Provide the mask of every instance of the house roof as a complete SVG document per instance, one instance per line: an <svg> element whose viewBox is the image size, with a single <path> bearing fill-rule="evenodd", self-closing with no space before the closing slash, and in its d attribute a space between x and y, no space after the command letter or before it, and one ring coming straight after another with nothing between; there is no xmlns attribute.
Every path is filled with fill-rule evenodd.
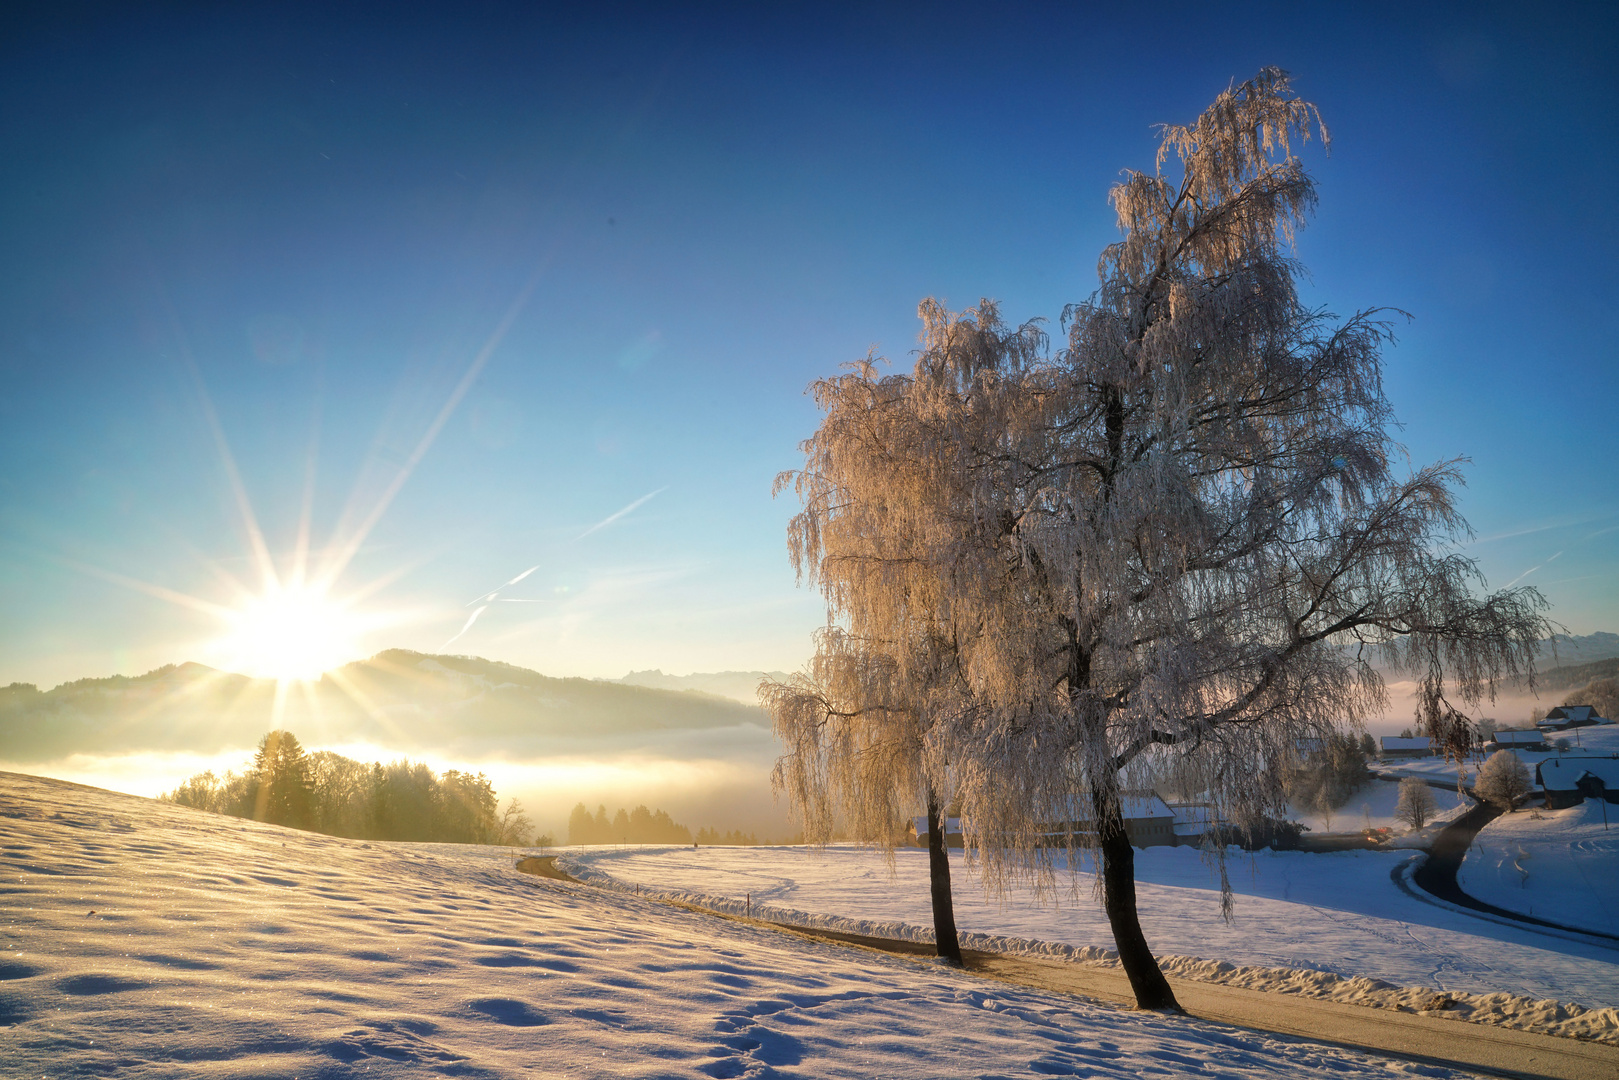
<svg viewBox="0 0 1619 1080"><path fill-rule="evenodd" d="M1542 788L1547 791L1574 791L1583 777L1590 775L1600 779L1608 790L1619 790L1619 756L1591 757L1571 755L1560 755L1538 763L1536 770Z"/></svg>
<svg viewBox="0 0 1619 1080"><path fill-rule="evenodd" d="M945 831L947 835L960 833L962 829L960 817L945 817ZM926 815L921 815L913 818L915 831L918 836L928 835L928 820Z"/></svg>
<svg viewBox="0 0 1619 1080"><path fill-rule="evenodd" d="M1613 720L1597 715L1593 706L1581 705L1558 706L1549 712L1544 719L1537 723L1537 727L1555 730L1573 726L1584 726L1613 724Z"/></svg>
<svg viewBox="0 0 1619 1080"><path fill-rule="evenodd" d="M1386 751L1395 750L1422 750L1431 751L1433 747L1433 740L1427 737L1409 738L1390 736L1382 736L1380 742L1382 749Z"/></svg>
<svg viewBox="0 0 1619 1080"><path fill-rule="evenodd" d="M1121 798L1121 809L1125 821L1158 820L1174 821L1175 813L1159 796L1154 794L1141 796L1125 796ZM1082 826L1090 820L1091 814L1088 803L1082 805L1077 802L1071 805L1070 813L1074 816L1061 817L1062 809L1054 810L1054 824L1069 821ZM945 823L946 834L958 834L962 832L962 820L957 817L948 817ZM926 815L913 817L915 830L918 836L926 835L929 829Z"/></svg>
<svg viewBox="0 0 1619 1080"><path fill-rule="evenodd" d="M1498 731L1492 737L1492 741L1499 745L1545 745L1544 733L1537 731Z"/></svg>
<svg viewBox="0 0 1619 1080"><path fill-rule="evenodd" d="M1174 811L1156 794L1121 795L1121 812L1125 820L1173 819ZM1053 809L1054 821L1079 823L1091 820L1092 812L1089 802L1070 801L1067 808L1060 806Z"/></svg>

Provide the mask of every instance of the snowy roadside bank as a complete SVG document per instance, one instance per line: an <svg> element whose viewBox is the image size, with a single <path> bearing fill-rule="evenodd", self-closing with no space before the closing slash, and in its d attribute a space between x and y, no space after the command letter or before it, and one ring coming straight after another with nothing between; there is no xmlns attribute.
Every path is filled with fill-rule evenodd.
<svg viewBox="0 0 1619 1080"><path fill-rule="evenodd" d="M1593 1006L1501 990L1483 992L1402 985L1383 979L1316 969L1237 963L1166 952L1158 958L1166 973L1175 977L1368 1007L1408 1012L1619 1045L1619 1009L1605 1003ZM665 887L655 870L659 849L630 853L607 851L562 854L557 865L580 880L607 889L657 896L719 911L814 929L927 942L934 940L927 918L863 918L774 904L769 894L787 891L778 887L740 897L685 887ZM963 930L962 945L972 949L1116 967L1113 949L1033 937L1019 937ZM769 858L768 877L779 879L790 869L782 849L754 852L753 863ZM620 864L633 859L633 878L607 872L597 863ZM742 849L708 849L723 856ZM670 858L687 849L664 849ZM1318 859L1340 856L1306 856Z"/></svg>

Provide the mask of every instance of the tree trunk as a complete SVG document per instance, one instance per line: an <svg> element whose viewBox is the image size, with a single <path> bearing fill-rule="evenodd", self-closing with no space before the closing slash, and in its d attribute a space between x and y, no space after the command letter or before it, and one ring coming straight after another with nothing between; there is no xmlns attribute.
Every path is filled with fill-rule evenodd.
<svg viewBox="0 0 1619 1080"><path fill-rule="evenodd" d="M1114 937L1121 965L1125 970L1140 1009L1181 1011L1173 992L1150 950L1138 919L1134 874L1134 852L1126 831L1120 806L1099 792L1093 794L1093 805L1098 831L1105 908Z"/></svg>
<svg viewBox="0 0 1619 1080"><path fill-rule="evenodd" d="M930 787L927 796L927 813L930 885L932 909L935 929L937 954L957 966L963 966L963 961L956 924L954 919L947 840L945 832L947 822Z"/></svg>

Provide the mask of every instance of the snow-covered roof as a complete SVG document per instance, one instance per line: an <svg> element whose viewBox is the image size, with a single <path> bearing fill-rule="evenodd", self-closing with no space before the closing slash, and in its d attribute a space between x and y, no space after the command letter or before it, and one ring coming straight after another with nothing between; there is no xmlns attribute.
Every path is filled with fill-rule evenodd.
<svg viewBox="0 0 1619 1080"><path fill-rule="evenodd" d="M1409 738L1390 736L1383 736L1379 742L1384 751L1391 751L1402 750L1409 751L1413 750L1432 751L1433 747L1433 740L1427 737Z"/></svg>
<svg viewBox="0 0 1619 1080"><path fill-rule="evenodd" d="M1545 745L1544 733L1537 731L1497 731L1492 737L1492 741L1501 746L1522 745Z"/></svg>
<svg viewBox="0 0 1619 1080"><path fill-rule="evenodd" d="M1601 780L1608 790L1619 790L1619 756L1591 757L1571 755L1560 755L1538 763L1537 770L1541 785L1545 791L1574 791L1583 777L1590 775Z"/></svg>
<svg viewBox="0 0 1619 1080"><path fill-rule="evenodd" d="M946 817L945 822L945 835L960 834L962 830L961 817ZM925 814L913 818L916 835L923 836L928 835L928 820Z"/></svg>
<svg viewBox="0 0 1619 1080"><path fill-rule="evenodd" d="M1120 797L1122 816L1126 821L1156 819L1174 819L1174 811L1156 794L1133 794ZM1088 801L1073 800L1066 807L1060 806L1053 808L1053 823L1071 822L1079 824L1092 820L1092 811Z"/></svg>
<svg viewBox="0 0 1619 1080"><path fill-rule="evenodd" d="M1613 724L1613 720L1597 715L1594 707L1585 705L1567 705L1556 707L1549 711L1544 719L1537 722L1537 727L1547 730L1559 730L1569 727Z"/></svg>

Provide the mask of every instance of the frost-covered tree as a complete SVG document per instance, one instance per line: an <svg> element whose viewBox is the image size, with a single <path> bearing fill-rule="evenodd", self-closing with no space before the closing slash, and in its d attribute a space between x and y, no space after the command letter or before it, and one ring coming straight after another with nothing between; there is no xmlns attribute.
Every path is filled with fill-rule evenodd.
<svg viewBox="0 0 1619 1080"><path fill-rule="evenodd" d="M807 670L783 684L766 679L759 695L787 749L772 774L775 787L786 791L803 819L806 839L813 843L827 842L840 822L856 838L878 844L891 853L904 835L903 821L910 806L925 807L928 840L930 891L937 954L959 966L963 958L953 912L943 790L949 770L938 767L930 777L924 762L924 739L944 713L961 706L950 685L953 669L945 642L925 637L909 643L858 637L834 625L818 634L816 653Z"/></svg>
<svg viewBox="0 0 1619 1080"><path fill-rule="evenodd" d="M512 798L508 802L499 819L495 843L505 846L527 846L534 833L534 827L517 798Z"/></svg>
<svg viewBox="0 0 1619 1080"><path fill-rule="evenodd" d="M1413 830L1420 830L1433 818L1436 808L1436 803L1431 790L1427 784L1415 777L1406 777L1400 782L1394 816L1410 825Z"/></svg>
<svg viewBox="0 0 1619 1080"><path fill-rule="evenodd" d="M884 376L873 358L812 388L826 416L792 482L804 505L789 532L794 563L822 586L837 630L906 673L891 684L915 703L883 699L870 722L902 725L903 733L844 734L842 714L870 703L828 694L825 709L772 709L802 783L787 788L802 806L827 797L881 802L884 783L913 800L921 783L960 802L969 851L992 889L1020 876L1053 885L1054 846L1091 849L1101 867L1096 883L1139 1006L1176 1006L1140 928L1123 800L1170 775L1208 794L1225 818L1250 825L1284 812L1283 779L1301 741L1352 728L1386 701L1374 654L1416 677L1422 728L1454 752L1473 737L1461 708L1493 695L1499 678L1533 673L1535 643L1548 633L1538 593L1525 588L1476 598L1477 568L1453 547L1467 529L1453 502L1457 461L1399 476L1380 370L1390 326L1375 310L1340 319L1301 302L1290 241L1315 204L1315 187L1294 150L1325 129L1275 69L1221 95L1192 126L1166 128L1154 170L1129 173L1111 194L1123 238L1101 254L1098 292L1064 312L1065 347L1052 356L1039 323L1008 327L991 301L958 315L924 301L922 347L913 371ZM867 743L895 746L888 769L861 770ZM806 745L826 764L794 761Z"/></svg>
<svg viewBox="0 0 1619 1080"><path fill-rule="evenodd" d="M1475 784L1475 792L1480 799L1505 808L1509 812L1513 811L1517 802L1531 790L1532 783L1529 769L1513 751L1503 749L1495 752L1481 765Z"/></svg>

